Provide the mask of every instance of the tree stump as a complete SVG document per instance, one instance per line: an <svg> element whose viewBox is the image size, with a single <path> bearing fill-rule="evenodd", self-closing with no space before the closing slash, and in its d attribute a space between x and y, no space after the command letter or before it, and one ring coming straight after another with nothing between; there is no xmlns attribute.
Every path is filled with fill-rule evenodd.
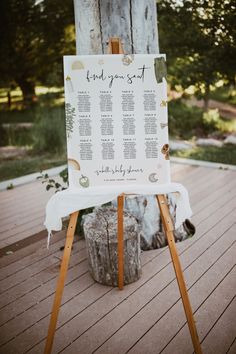
<svg viewBox="0 0 236 354"><path fill-rule="evenodd" d="M102 284L113 286L117 286L118 282L118 271L117 230L117 209L113 207L101 207L94 209L93 213L85 215L83 218L83 225L88 257L90 272L94 280ZM141 266L140 255L141 251L140 246L140 233L138 223L134 216L125 211L123 217L124 227L124 284L129 284L139 279L141 275Z"/></svg>

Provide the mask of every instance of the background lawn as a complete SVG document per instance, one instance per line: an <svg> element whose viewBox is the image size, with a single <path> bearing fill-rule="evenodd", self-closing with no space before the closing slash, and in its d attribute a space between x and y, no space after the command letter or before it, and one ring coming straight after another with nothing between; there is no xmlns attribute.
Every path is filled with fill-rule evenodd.
<svg viewBox="0 0 236 354"><path fill-rule="evenodd" d="M0 182L10 179L26 175L31 173L38 172L54 167L62 165L66 163L66 156L60 155L54 155L50 154L50 155L45 154L40 156L26 156L22 158L15 159L9 160L4 160L0 161Z"/></svg>
<svg viewBox="0 0 236 354"><path fill-rule="evenodd" d="M220 148L211 146L207 147L202 147L198 146L193 148L194 149L186 150L173 151L170 155L173 156L190 159L207 161L223 163L224 164L229 164L236 165L236 150L235 146L230 144L231 145L226 145Z"/></svg>

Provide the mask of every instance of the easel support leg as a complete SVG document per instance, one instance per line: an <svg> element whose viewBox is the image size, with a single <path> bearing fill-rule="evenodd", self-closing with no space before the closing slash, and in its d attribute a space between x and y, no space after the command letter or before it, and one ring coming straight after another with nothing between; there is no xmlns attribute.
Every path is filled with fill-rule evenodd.
<svg viewBox="0 0 236 354"><path fill-rule="evenodd" d="M161 216L165 231L172 260L180 292L185 312L190 332L195 353L198 354L202 354L202 352L195 323L194 320L190 302L186 287L182 269L176 247L173 231L174 229L166 197L163 195L156 195L161 214Z"/></svg>
<svg viewBox="0 0 236 354"><path fill-rule="evenodd" d="M67 272L69 263L72 245L73 243L76 224L79 212L78 211L71 214L68 228L66 237L66 241L60 271L57 283L56 291L51 315L47 338L45 347L44 354L50 354L52 349L55 331L62 297L63 293L64 285Z"/></svg>
<svg viewBox="0 0 236 354"><path fill-rule="evenodd" d="M118 244L118 286L121 291L123 289L124 281L124 263L123 259L124 255L123 254L124 250L123 241L123 214L124 196L122 195L117 197L117 224Z"/></svg>

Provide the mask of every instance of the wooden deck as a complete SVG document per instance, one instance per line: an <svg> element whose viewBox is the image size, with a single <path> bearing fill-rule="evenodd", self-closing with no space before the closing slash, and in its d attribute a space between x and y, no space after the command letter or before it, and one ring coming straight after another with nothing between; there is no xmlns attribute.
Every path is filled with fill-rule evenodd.
<svg viewBox="0 0 236 354"><path fill-rule="evenodd" d="M142 276L140 280L125 287L123 291L95 283L89 275L84 240L75 243L68 273L53 349L53 353L89 354L95 352L105 354L132 353L137 354L146 353L185 354L193 352L192 345L169 253L167 248L142 253ZM180 181L188 188L194 215L192 219L197 228L197 233L193 238L177 244L204 354L236 353L236 195L236 172L175 164L173 168L173 180ZM12 254L0 257L0 353L29 353L34 354L43 352L55 287L62 253L59 248L64 244L64 232L60 232L54 237L50 250L46 250L45 239L29 243ZM43 216L43 196L36 198L37 191L32 185L22 187L30 198L25 202L12 198L12 203L9 202L7 210L0 210L13 224L15 212L24 211L29 224L36 225ZM31 226L25 228L25 236L29 236L28 230ZM17 234L18 223L15 228L15 236L18 243ZM41 215L35 222L36 215ZM38 214L33 211L38 208Z"/></svg>
<svg viewBox="0 0 236 354"><path fill-rule="evenodd" d="M12 245L14 245L21 241L25 240L33 235L39 235L45 229L43 225L45 217L45 206L47 201L54 192L52 191L47 192L45 188L45 184L42 184L40 180L21 186L15 188L11 190L0 191L0 249ZM45 232L43 232L44 236Z"/></svg>

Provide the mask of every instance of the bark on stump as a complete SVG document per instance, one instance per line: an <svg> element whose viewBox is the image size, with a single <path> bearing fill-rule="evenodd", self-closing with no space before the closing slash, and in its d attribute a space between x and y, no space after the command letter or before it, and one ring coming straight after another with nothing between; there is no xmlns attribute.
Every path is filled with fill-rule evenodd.
<svg viewBox="0 0 236 354"><path fill-rule="evenodd" d="M83 225L88 257L90 272L94 280L102 284L113 286L117 286L118 274L117 229L117 209L113 207L101 207L95 209L93 213L85 215L83 218ZM139 226L135 218L124 210L123 220L124 224L124 284L129 284L139 279L141 275L141 266L140 255L141 251L140 246L140 235Z"/></svg>

